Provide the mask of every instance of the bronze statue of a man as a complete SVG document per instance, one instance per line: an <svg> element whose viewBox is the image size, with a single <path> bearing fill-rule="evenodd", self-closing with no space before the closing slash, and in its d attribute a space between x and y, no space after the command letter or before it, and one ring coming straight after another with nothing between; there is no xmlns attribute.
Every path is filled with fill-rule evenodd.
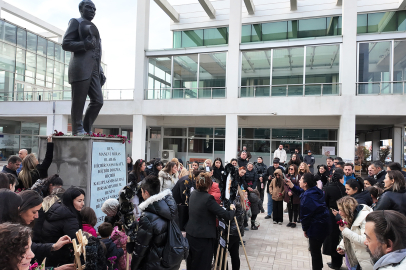
<svg viewBox="0 0 406 270"><path fill-rule="evenodd" d="M68 76L72 89L72 104L71 111L72 131L73 135L82 135L86 132L90 134L92 131L92 126L98 115L103 105L103 96L101 88L104 84L106 80L101 65L101 58L102 54L101 41L97 27L91 22L95 16L96 8L94 4L91 0L82 0L79 5L79 10L82 18L75 18L70 20L68 28L63 38L62 46L64 50L72 52L72 56L69 65ZM87 96L91 99L86 112L82 122L83 112Z"/></svg>

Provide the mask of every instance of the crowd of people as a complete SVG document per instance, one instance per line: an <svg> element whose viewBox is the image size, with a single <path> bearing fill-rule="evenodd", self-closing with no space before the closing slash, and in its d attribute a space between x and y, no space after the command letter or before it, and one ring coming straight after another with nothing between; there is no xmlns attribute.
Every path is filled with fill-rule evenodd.
<svg viewBox="0 0 406 270"><path fill-rule="evenodd" d="M159 159L148 161L139 159L134 162L131 157L127 157L128 183L120 192L117 199L107 199L101 209L106 215L103 223L96 228L97 218L94 209L85 206L85 191L77 187L63 188L63 180L57 175L48 176L48 169L52 162L53 148L52 137L48 137L46 157L40 165L34 155L23 149L15 156L11 156L0 174L0 270L9 269L27 270L36 262L40 264L46 258L46 268L58 270L76 269L72 243L80 229L90 242L86 248L86 269L120 270L129 269L179 269L182 260L186 260L187 269L207 270L228 267L227 252L231 258L231 269L240 270L240 246L245 250L243 237L246 230L259 230L258 213L265 213L263 202L267 193L266 219L271 219L275 225L284 225L284 212L288 214L287 227L293 229L300 225L307 239L312 260L312 268L316 270L323 269L322 254L330 256L332 260L326 264L333 269L340 269L344 262L349 270L403 269L406 265L406 192L405 175L399 163L392 163L386 166L379 161L372 162L368 169L368 176L364 179L354 174L354 165L339 158L327 157L326 162L315 167L315 159L310 150L303 158L298 149L288 158L282 145L275 151L272 165L268 167L260 156L252 163L252 156L245 148L226 164L219 158L206 160L201 164L194 162L187 167L176 157L165 164Z"/></svg>

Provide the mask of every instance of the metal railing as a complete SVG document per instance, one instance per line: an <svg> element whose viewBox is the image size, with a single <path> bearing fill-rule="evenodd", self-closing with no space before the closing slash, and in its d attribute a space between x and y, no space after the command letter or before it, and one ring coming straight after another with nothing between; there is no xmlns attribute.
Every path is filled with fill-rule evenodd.
<svg viewBox="0 0 406 270"><path fill-rule="evenodd" d="M405 81L384 81L382 82L358 82L357 85L357 95L404 95L405 93Z"/></svg>
<svg viewBox="0 0 406 270"><path fill-rule="evenodd" d="M226 87L203 87L199 88L175 88L153 89L146 89L144 97L145 100L168 99L222 99L226 98Z"/></svg>
<svg viewBox="0 0 406 270"><path fill-rule="evenodd" d="M34 90L30 91L18 91L0 92L0 101L50 101L71 100L72 95L71 90ZM134 89L126 89L124 90L102 90L104 100L134 100Z"/></svg>
<svg viewBox="0 0 406 270"><path fill-rule="evenodd" d="M241 98L250 97L291 96L341 96L341 83L315 83L313 84L295 84L273 85L244 86L240 87L239 96Z"/></svg>

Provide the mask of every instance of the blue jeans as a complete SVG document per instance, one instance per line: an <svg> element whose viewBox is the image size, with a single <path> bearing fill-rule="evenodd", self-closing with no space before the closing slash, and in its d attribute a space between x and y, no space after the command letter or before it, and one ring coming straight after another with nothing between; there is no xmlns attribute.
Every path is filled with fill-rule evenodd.
<svg viewBox="0 0 406 270"><path fill-rule="evenodd" d="M268 204L267 202L268 211L267 215L270 216L271 216L273 209L273 204L272 195L268 193L267 192Z"/></svg>

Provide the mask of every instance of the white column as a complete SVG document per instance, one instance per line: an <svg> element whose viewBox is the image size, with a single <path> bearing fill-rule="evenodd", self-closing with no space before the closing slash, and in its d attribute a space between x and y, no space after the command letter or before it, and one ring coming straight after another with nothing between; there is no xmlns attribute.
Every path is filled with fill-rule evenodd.
<svg viewBox="0 0 406 270"><path fill-rule="evenodd" d="M145 144L146 136L145 138L146 132L146 116L140 115L133 115L133 137L131 142L132 146L132 157L134 161L141 158L141 159L145 159Z"/></svg>
<svg viewBox="0 0 406 270"><path fill-rule="evenodd" d="M238 148L238 115L232 114L228 114L230 115L226 115L226 123L225 152L225 160L223 161L227 161L230 162L232 158L236 158L236 156Z"/></svg>
<svg viewBox="0 0 406 270"><path fill-rule="evenodd" d="M54 119L54 115L48 115L47 118L47 135L53 134L55 130L56 130L65 134L67 133L68 129L68 115L55 115L55 121Z"/></svg>
<svg viewBox="0 0 406 270"><path fill-rule="evenodd" d="M141 103L144 97L144 91L147 87L147 59L145 55L145 50L147 50L149 46L149 28L150 6L150 0L138 0L137 2L136 23L136 27L135 31L136 35L135 40L136 40L135 47L135 67L134 96L134 100Z"/></svg>
<svg viewBox="0 0 406 270"><path fill-rule="evenodd" d="M355 151L355 137L356 123L356 119L355 115L347 114L341 116L340 120L339 135L339 139L338 144L339 142L338 156L342 157L344 161L352 162L354 161Z"/></svg>
<svg viewBox="0 0 406 270"><path fill-rule="evenodd" d="M372 161L379 160L380 141L381 136L380 131L375 131L373 132L372 147Z"/></svg>
<svg viewBox="0 0 406 270"><path fill-rule="evenodd" d="M229 28L228 54L227 63L227 99L234 99L238 98L239 89L240 67L240 51L239 47L241 40L241 34L242 0L230 0Z"/></svg>
<svg viewBox="0 0 406 270"><path fill-rule="evenodd" d="M343 40L341 52L340 73L340 79L342 83L342 96L354 96L356 93L356 85L357 63L357 44L356 40L357 34L357 1L349 0L344 0L342 4L342 28Z"/></svg>
<svg viewBox="0 0 406 270"><path fill-rule="evenodd" d="M392 161L395 162L402 164L402 162L403 158L402 158L404 150L403 151L404 146L403 144L402 135L404 127L397 126L393 127L393 128L392 153Z"/></svg>

